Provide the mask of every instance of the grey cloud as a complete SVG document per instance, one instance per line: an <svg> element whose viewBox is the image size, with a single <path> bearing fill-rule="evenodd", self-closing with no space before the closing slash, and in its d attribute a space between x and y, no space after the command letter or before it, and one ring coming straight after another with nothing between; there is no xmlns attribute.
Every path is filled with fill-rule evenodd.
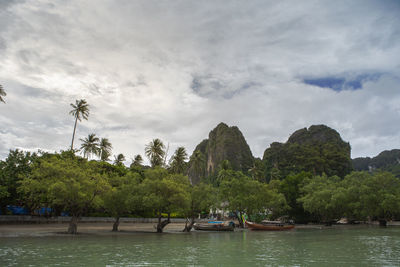
<svg viewBox="0 0 400 267"><path fill-rule="evenodd" d="M0 105L0 120L7 128L0 138L10 147L41 147L55 150L69 145L73 122L69 114L69 104L76 99L86 98L91 106L90 119L78 125L79 137L93 132L111 139L115 153L121 152L128 156L143 152L144 145L153 138L158 137L171 144L171 151L175 146L184 145L191 151L220 120L238 126L244 133L255 155L260 157L264 149L273 141L284 141L292 131L316 123L323 123L338 129L346 140L351 142L354 155L373 155L382 150L400 146L400 137L394 129L399 115L400 33L399 5L396 1L306 2L296 6L290 1L176 1L170 2L148 1L59 1L34 1L8 5L5 11L0 11L0 54L3 60L0 66L0 75L7 90L7 105ZM343 90L338 92L304 84L303 79L313 78L340 77L347 81L359 82L363 90ZM374 80L361 75L380 73ZM3 156L8 147L3 146L0 150Z"/></svg>
<svg viewBox="0 0 400 267"><path fill-rule="evenodd" d="M7 0L5 1L1 1L0 4L0 10L5 10L11 6L14 5L21 3L23 3L27 1L25 0Z"/></svg>

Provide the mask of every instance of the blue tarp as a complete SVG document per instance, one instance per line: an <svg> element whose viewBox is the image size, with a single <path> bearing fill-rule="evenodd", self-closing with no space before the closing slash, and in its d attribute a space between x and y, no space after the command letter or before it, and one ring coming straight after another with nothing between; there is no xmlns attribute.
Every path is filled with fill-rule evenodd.
<svg viewBox="0 0 400 267"><path fill-rule="evenodd" d="M36 212L33 213L40 215L47 215L51 213L52 211L52 209L50 208L44 207L42 207L40 208L34 211Z"/></svg>
<svg viewBox="0 0 400 267"><path fill-rule="evenodd" d="M23 207L19 206L9 205L7 205L7 209L12 212L13 215L29 215L29 213L27 209Z"/></svg>

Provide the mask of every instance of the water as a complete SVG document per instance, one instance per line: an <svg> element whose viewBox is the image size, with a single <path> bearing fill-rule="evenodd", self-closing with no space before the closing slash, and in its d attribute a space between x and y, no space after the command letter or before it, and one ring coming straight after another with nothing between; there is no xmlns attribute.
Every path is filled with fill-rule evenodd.
<svg viewBox="0 0 400 267"><path fill-rule="evenodd" d="M400 266L400 227L391 227L385 228L358 226L352 227L337 227L321 229L297 229L286 232L255 232L249 231L223 232L166 233L162 234L150 233L134 233L114 235L91 235L65 236L30 237L6 237L0 238L0 266Z"/></svg>

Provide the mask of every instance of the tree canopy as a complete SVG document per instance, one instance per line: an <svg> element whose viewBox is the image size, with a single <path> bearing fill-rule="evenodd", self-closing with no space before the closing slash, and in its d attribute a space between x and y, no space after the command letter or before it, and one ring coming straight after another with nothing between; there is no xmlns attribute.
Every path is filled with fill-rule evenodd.
<svg viewBox="0 0 400 267"><path fill-rule="evenodd" d="M85 157L88 159L92 157L92 156L96 156L100 154L101 152L101 148L100 150L99 143L100 139L93 133L90 133L87 138L81 139L80 139L82 142L81 148L80 148L83 153L84 157Z"/></svg>
<svg viewBox="0 0 400 267"><path fill-rule="evenodd" d="M109 189L109 185L105 176L96 172L91 163L83 159L77 157L70 153L66 152L59 155L55 155L44 158L35 163L31 174L24 178L21 182L21 192L30 199L37 202L37 207L43 204L53 208L58 207L71 212L72 218L68 232L73 233L77 233L77 219L91 207L97 207L101 205L101 195L105 193Z"/></svg>
<svg viewBox="0 0 400 267"><path fill-rule="evenodd" d="M165 146L161 140L157 138L158 139L153 139L150 143L146 145L145 149L145 153L146 155L149 159L152 167L162 166L164 163L165 150Z"/></svg>

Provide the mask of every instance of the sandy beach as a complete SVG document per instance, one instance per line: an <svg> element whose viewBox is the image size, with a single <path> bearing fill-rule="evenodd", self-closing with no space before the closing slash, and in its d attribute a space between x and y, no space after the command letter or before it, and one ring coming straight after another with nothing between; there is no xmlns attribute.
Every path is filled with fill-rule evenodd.
<svg viewBox="0 0 400 267"><path fill-rule="evenodd" d="M52 223L48 224L0 224L0 237L40 236L68 235L66 232L68 227L68 223ZM150 232L156 232L155 223L121 223L118 232L111 232L113 223L80 223L78 226L78 234L114 235ZM164 228L164 232L181 232L184 228L185 223L171 223Z"/></svg>

